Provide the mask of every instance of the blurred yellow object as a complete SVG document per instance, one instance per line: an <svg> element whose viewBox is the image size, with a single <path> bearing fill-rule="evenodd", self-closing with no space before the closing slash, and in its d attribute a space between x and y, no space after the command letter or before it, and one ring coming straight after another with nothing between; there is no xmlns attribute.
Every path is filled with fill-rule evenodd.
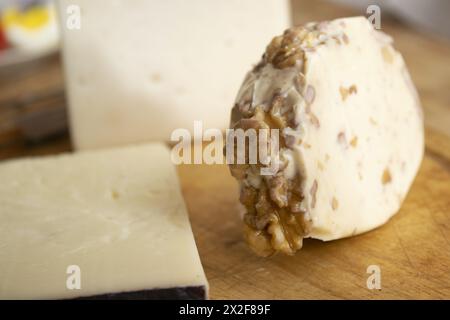
<svg viewBox="0 0 450 320"><path fill-rule="evenodd" d="M34 6L29 9L25 11L21 12L16 8L12 7L5 10L2 16L2 21L5 29L15 26L24 28L26 30L35 31L41 28L49 23L51 19L50 7L42 6Z"/></svg>
<svg viewBox="0 0 450 320"><path fill-rule="evenodd" d="M48 2L40 5L34 5L22 10L16 6L12 6L5 8L1 16L1 21L7 40L12 47L28 53L39 53L51 51L58 47L59 39L59 31L56 18L56 14L53 2Z"/></svg>

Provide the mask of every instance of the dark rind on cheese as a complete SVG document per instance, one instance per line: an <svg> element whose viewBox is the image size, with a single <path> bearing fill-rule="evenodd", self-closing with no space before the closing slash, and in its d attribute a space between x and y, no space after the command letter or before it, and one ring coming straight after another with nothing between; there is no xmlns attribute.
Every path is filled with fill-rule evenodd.
<svg viewBox="0 0 450 320"><path fill-rule="evenodd" d="M129 292L110 293L98 295L83 297L76 298L70 300L207 300L206 288L203 286L190 286L188 287L179 287L159 289L151 289Z"/></svg>

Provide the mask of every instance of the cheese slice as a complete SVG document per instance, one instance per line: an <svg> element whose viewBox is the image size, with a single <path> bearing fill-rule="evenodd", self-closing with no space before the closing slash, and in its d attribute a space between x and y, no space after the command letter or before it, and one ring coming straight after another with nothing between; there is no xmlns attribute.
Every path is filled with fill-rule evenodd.
<svg viewBox="0 0 450 320"><path fill-rule="evenodd" d="M94 148L146 141L168 141L173 130L180 128L193 129L194 120L202 120L205 128L226 129L229 109L242 80L242 70L250 68L273 34L280 32L290 25L289 0L236 0L220 1L202 0L188 1L182 0L160 1L137 0L133 1L117 0L113 1L59 0L62 26L62 39L72 138L76 149ZM77 30L76 20L80 22Z"/></svg>
<svg viewBox="0 0 450 320"><path fill-rule="evenodd" d="M94 152L89 152L31 159L15 160L2 163L0 169L0 299L54 299L89 298L191 298L202 299L207 297L207 283L201 264L178 183L176 173L170 161L170 153L164 145L151 144Z"/></svg>
<svg viewBox="0 0 450 320"><path fill-rule="evenodd" d="M311 23L287 30L284 34L273 39L261 61L247 76L238 95L233 111L231 125L235 128L244 128L253 122L253 126L280 129L281 145L279 158L280 168L273 176L263 178L254 166L232 165L232 173L241 181L241 200L246 209L247 240L260 255L267 255L280 251L291 254L302 247L302 238L309 237L325 240L332 240L359 234L380 226L398 211L420 166L424 148L423 118L419 100L401 54L393 48L391 38L376 30L363 16L318 23Z"/></svg>

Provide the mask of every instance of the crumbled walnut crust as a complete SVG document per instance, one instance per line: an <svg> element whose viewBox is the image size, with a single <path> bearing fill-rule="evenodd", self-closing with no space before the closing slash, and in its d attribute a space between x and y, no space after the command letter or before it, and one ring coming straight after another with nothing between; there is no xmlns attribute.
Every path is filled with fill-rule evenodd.
<svg viewBox="0 0 450 320"><path fill-rule="evenodd" d="M266 51L261 62L255 67L256 71L266 64L271 63L276 69L282 69L295 66L298 64L303 62L305 57L305 52L309 52L314 51L317 46L322 44L330 38L340 45L349 43L349 38L345 33L328 36L325 32L328 25L327 21L317 23L309 23L305 25L293 27L287 30L280 36L275 37L266 48Z"/></svg>
<svg viewBox="0 0 450 320"><path fill-rule="evenodd" d="M259 76L267 65L279 70L290 68L295 68L295 75L292 85L304 100L305 112L314 127L319 128L320 124L319 119L313 114L311 106L315 99L315 87L305 83L305 67L308 52L314 52L317 46L324 44L328 39L340 45L348 43L349 39L345 34L327 35L327 22L311 23L286 30L283 35L275 37L267 47L261 60L247 77L241 89L242 91L232 111L231 122L231 128L254 129L268 128L280 130L280 151L292 149L302 144L301 138L296 134L299 123L295 123L295 104L279 91L274 92L272 98L261 105L254 105L251 82ZM261 256L267 256L279 251L288 254L293 254L302 247L302 239L310 234L311 222L307 219L302 202L305 198L301 191L302 177L298 171L294 177L286 178L284 172L287 165L281 166L275 175L260 177L260 183L257 188L251 183L250 174L254 175L261 164L244 164L242 165L230 165L231 174L241 183L240 202L244 205L246 212L244 216L245 228L245 238L252 249ZM318 186L316 181L312 191L313 207ZM333 206L337 208L337 202L333 200Z"/></svg>
<svg viewBox="0 0 450 320"><path fill-rule="evenodd" d="M301 208L302 195L300 189L301 180L299 174L292 180L285 179L282 166L275 176L265 176L259 190L242 182L246 179L249 168L260 166L259 164L245 164L243 165L230 165L230 170L233 176L241 182L240 202L246 207L246 213L244 217L246 240L256 253L263 256L271 255L277 251L293 254L302 247L302 239L308 232L308 226L304 219L304 213ZM244 129L253 128L274 128L282 130L293 125L292 120L283 112L281 107L286 104L285 98L278 94L274 94L267 113L262 107L255 107L251 116L247 118L241 114L241 118L234 124L233 129L240 128ZM286 147L286 143L281 136L280 146Z"/></svg>

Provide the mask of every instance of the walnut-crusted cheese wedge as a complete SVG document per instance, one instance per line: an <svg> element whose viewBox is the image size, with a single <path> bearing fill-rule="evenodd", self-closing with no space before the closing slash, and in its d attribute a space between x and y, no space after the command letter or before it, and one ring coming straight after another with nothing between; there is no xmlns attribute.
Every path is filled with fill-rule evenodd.
<svg viewBox="0 0 450 320"><path fill-rule="evenodd" d="M239 92L232 112L231 127L245 129L249 122L258 123L254 128L280 128L280 168L274 176L260 176L259 165L230 165L231 173L239 180L241 189L240 200L246 210L244 217L246 238L251 247L260 255L266 256L279 251L292 254L302 247L302 238L310 237L325 240L337 239L362 233L384 224L400 207L417 172L423 155L424 143L422 111L417 94L401 55L392 47L390 38L377 30L363 16L318 23L312 23L286 30L283 35L274 38L267 48L260 63L248 74Z"/></svg>

